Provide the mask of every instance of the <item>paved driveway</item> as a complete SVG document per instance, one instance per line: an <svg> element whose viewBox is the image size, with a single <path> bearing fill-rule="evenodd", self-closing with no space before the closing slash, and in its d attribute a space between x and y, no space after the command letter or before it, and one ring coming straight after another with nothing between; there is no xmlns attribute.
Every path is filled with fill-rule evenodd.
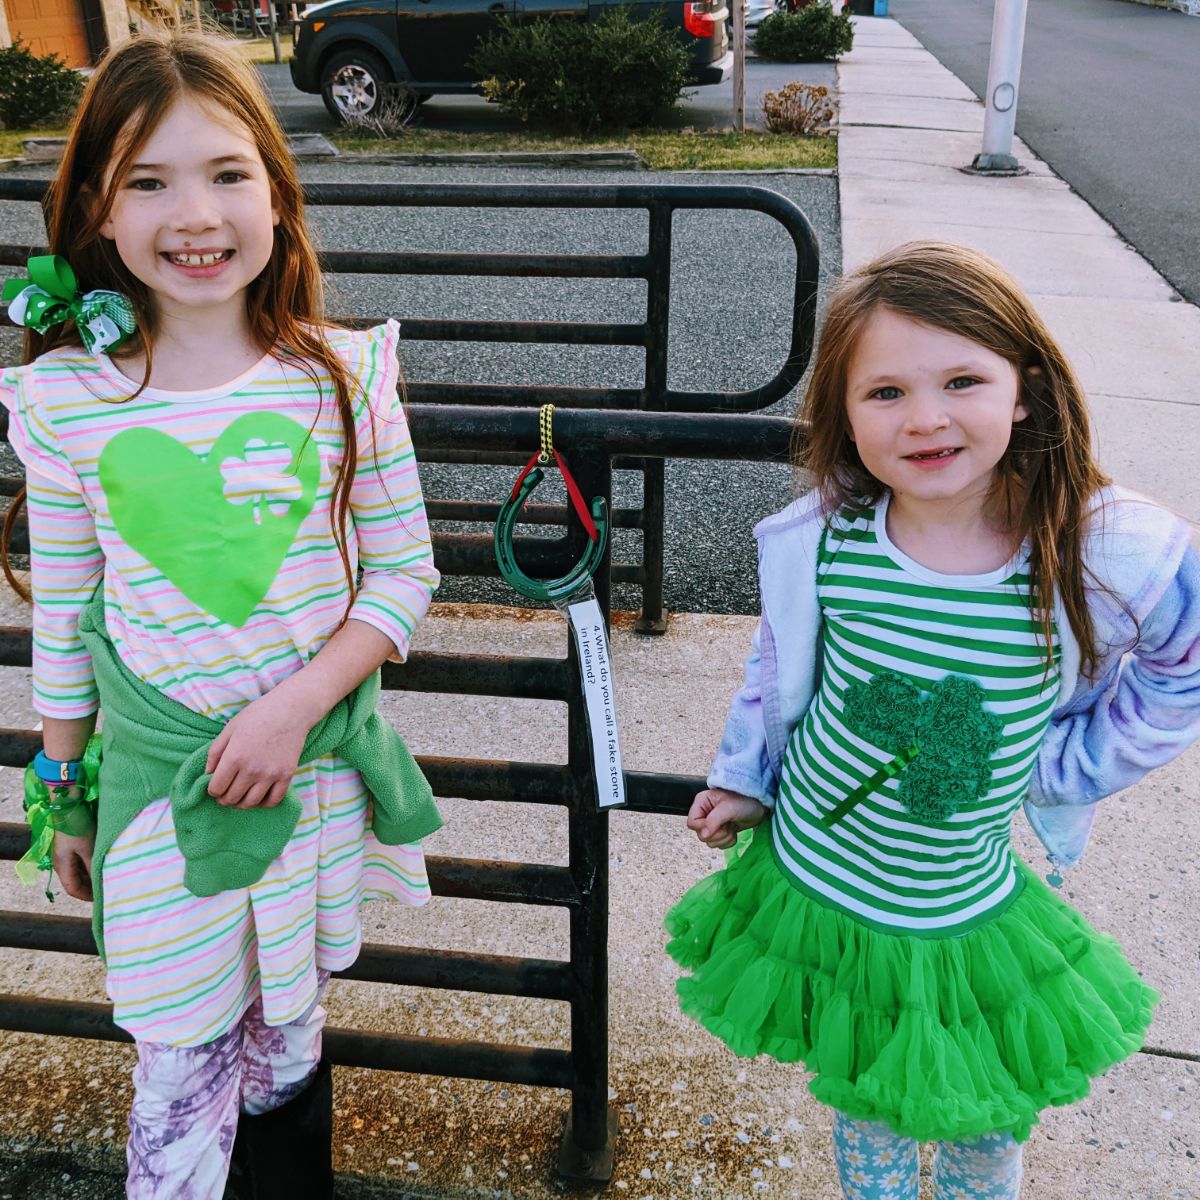
<svg viewBox="0 0 1200 1200"><path fill-rule="evenodd" d="M427 128L468 132L522 130L521 123L477 95L457 96L439 95L420 107L420 123ZM291 132L308 131L326 132L337 128L337 122L327 113L319 96L299 92L292 85L287 65L268 65L259 67L285 128ZM747 62L745 104L748 127L761 127L762 95L796 79L835 87L836 66L832 63L798 64L775 64L752 59ZM721 84L692 88L676 113L666 122L670 127L707 129L728 128L732 119L732 81L728 80Z"/></svg>

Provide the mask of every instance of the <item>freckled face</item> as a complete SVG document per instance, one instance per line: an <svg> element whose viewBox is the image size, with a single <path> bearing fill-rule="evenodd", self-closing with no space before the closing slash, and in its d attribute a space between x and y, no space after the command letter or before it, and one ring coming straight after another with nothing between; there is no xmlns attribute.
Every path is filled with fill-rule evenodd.
<svg viewBox="0 0 1200 1200"><path fill-rule="evenodd" d="M119 188L100 233L114 242L124 265L152 291L160 314L196 316L205 311L245 304L245 289L268 266L279 214L262 159L250 133L221 109L185 95L174 104L137 154Z"/></svg>
<svg viewBox="0 0 1200 1200"><path fill-rule="evenodd" d="M919 505L984 504L997 465L1008 448L1014 424L1029 415L1021 401L1018 371L1009 361L964 337L908 319L886 308L879 308L867 321L848 370L846 410L852 437L865 468L900 500Z"/></svg>

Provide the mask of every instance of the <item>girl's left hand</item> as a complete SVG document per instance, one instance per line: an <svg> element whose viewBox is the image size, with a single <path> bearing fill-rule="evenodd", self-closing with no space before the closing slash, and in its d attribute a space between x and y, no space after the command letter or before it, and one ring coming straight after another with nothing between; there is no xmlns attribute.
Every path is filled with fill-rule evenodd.
<svg viewBox="0 0 1200 1200"><path fill-rule="evenodd" d="M304 742L310 727L295 705L290 703L282 692L277 689L253 701L230 720L209 749L205 770L213 775L207 791L220 805L247 809L259 806L274 807L281 802L295 774Z"/></svg>

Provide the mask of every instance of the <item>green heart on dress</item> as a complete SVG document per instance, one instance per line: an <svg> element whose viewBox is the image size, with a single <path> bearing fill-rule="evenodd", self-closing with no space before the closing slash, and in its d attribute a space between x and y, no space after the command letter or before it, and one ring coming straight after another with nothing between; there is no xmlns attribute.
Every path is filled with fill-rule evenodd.
<svg viewBox="0 0 1200 1200"><path fill-rule="evenodd" d="M99 461L99 476L114 524L123 541L155 567L191 601L226 624L242 627L269 591L303 521L313 507L320 478L320 455L305 426L287 416L265 412L242 415L225 429L206 456L198 455L169 435L146 426L124 430L107 442ZM278 473L263 481L264 501L236 503L226 497L222 465L229 457L249 461L252 442L285 446L292 456L286 474L300 493L279 513L268 492L278 489Z"/></svg>

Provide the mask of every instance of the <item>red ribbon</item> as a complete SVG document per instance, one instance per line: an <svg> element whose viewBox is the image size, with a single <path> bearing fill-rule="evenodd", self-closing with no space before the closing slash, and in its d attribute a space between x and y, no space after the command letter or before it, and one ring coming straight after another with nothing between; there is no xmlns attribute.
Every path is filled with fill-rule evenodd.
<svg viewBox="0 0 1200 1200"><path fill-rule="evenodd" d="M572 504L586 532L593 543L598 542L598 532L582 494L565 461L557 450L553 450L554 457L567 489ZM530 472L540 464L541 452L535 452L525 466L516 480L512 490L511 499L516 500L522 483Z"/></svg>

